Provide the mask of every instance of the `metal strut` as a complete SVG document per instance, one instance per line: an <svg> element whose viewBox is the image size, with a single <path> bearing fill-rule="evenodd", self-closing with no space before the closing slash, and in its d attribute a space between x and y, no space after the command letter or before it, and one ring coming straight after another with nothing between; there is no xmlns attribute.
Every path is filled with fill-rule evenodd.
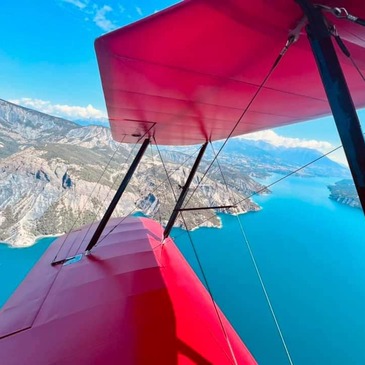
<svg viewBox="0 0 365 365"><path fill-rule="evenodd" d="M182 190L179 197L177 201L174 209L165 228L163 238L167 238L176 220L178 214L180 210L188 192L188 190L196 172L203 156L205 152L208 142L206 142L201 148L190 173L185 184L182 188Z"/></svg>
<svg viewBox="0 0 365 365"><path fill-rule="evenodd" d="M113 212L127 186L147 148L150 142L148 137L143 143L140 148L131 165L123 180L120 185L116 193L105 214L100 222L89 243L85 251L88 252L96 245L101 235Z"/></svg>
<svg viewBox="0 0 365 365"><path fill-rule="evenodd" d="M189 211L206 210L221 209L225 209L234 208L238 206L236 205L226 205L224 206L214 206L200 207L184 208L180 208L179 211Z"/></svg>
<svg viewBox="0 0 365 365"><path fill-rule="evenodd" d="M308 21L306 29L308 37L327 96L348 162L364 213L365 211L365 143L358 116L352 99L340 64L331 39L331 34L326 24L325 19L320 8L316 7L308 0L295 0L300 6L307 17Z"/></svg>

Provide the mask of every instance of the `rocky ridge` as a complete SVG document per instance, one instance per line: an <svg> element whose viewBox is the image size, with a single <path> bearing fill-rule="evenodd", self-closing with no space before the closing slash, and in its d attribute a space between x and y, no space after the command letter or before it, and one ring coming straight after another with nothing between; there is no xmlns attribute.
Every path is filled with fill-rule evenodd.
<svg viewBox="0 0 365 365"><path fill-rule="evenodd" d="M79 226L100 219L122 178L128 164L127 157L136 153L130 145L118 144L112 140L109 129L101 126L91 126L81 127L74 123L25 108L0 100L0 240L16 246L24 246L33 244L37 236L61 234ZM162 152L165 166L170 176L170 183L166 178L162 163L156 150L149 149L116 210L114 216L122 216L140 211L165 224L174 206L174 195L178 196L193 162L180 166L182 160L187 159L183 152L166 153ZM197 172L189 193L195 192L192 198L188 197L190 207L229 205L233 202L242 201L236 208L222 211L232 213L240 213L260 209L252 200L242 200L263 187L236 168L226 165L224 169L225 181L216 169L195 189L204 176L201 171ZM201 224L208 226L220 226L218 211L203 210L183 213L189 229L195 228ZM175 224L182 227L183 223L180 217Z"/></svg>
<svg viewBox="0 0 365 365"><path fill-rule="evenodd" d="M329 185L328 188L330 191L330 199L334 200L339 203L347 205L351 207L357 208L361 208L360 201L353 181L348 179L344 179L337 182L333 185Z"/></svg>

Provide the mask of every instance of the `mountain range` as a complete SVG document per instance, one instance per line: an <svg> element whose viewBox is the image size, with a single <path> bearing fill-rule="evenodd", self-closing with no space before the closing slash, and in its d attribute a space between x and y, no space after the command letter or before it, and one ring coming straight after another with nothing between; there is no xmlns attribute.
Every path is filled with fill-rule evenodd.
<svg viewBox="0 0 365 365"><path fill-rule="evenodd" d="M262 141L257 141L240 138L232 138L226 145L223 150L221 155L221 159L227 161L233 160L240 165L244 172L249 173L254 173L262 175L274 173L287 174L304 166L311 163L303 169L298 171L297 175L310 177L317 176L319 177L326 176L349 178L349 169L325 156L320 152L314 149L299 147L291 147L275 146L269 143ZM216 151L222 144L222 142L216 142Z"/></svg>
<svg viewBox="0 0 365 365"><path fill-rule="evenodd" d="M328 188L330 191L330 198L340 203L356 208L361 208L361 203L354 184L353 180L349 179L344 179L339 181L332 185L329 185Z"/></svg>
<svg viewBox="0 0 365 365"><path fill-rule="evenodd" d="M109 128L93 125L81 126L75 123L0 100L0 240L16 246L23 246L33 244L37 236L61 234L77 227L100 219L122 178L138 147L113 141ZM318 157L320 152L307 149L275 147L267 143L236 139L231 139L206 177L204 172L215 154L209 149L193 182L187 201L189 207L238 205L231 209L203 210L183 213L189 230L201 225L220 226L219 212L238 213L259 210L259 206L248 197L258 191L269 193L254 177L264 177L274 172L287 173ZM115 212L115 216L124 216L139 211L165 224L174 207L174 202L184 184L194 159L192 152L198 150L197 146L187 147L151 147L143 158L143 162L137 171ZM305 176L325 176L329 174L343 178L348 176L347 169L324 157L309 168L300 172ZM212 146L216 152L223 142L215 142ZM180 216L175 225L184 226Z"/></svg>
<svg viewBox="0 0 365 365"><path fill-rule="evenodd" d="M33 244L37 236L61 234L77 227L100 219L138 148L130 145L117 143L112 140L109 128L99 126L84 126L59 118L54 117L0 100L0 235L0 240L16 246L24 246ZM185 181L193 160L183 153L162 153L165 168L170 175L167 179L158 151L152 147L143 158L143 162L136 173L115 212L115 216L123 216L140 211L166 224L173 209L175 199ZM200 184L193 197L189 201L189 207L230 205L234 202L241 201L236 208L213 211L207 210L183 214L189 230L203 224L209 226L220 226L219 212L237 213L261 209L253 201L243 198L263 188L260 184L244 174L239 173L228 175L224 179L213 172L212 176L206 177L202 184L203 172L198 171L192 185L191 192ZM175 224L182 227L183 223L181 216ZM240 185L234 182L240 176ZM182 160L189 160L182 166Z"/></svg>

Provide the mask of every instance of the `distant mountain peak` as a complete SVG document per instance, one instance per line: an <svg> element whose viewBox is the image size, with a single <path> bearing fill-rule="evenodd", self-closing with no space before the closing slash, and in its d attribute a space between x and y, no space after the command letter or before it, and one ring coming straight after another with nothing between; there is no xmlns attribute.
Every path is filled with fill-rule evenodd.
<svg viewBox="0 0 365 365"><path fill-rule="evenodd" d="M107 118L89 118L87 119L78 119L74 120L74 122L81 126L101 126L109 128L109 122Z"/></svg>

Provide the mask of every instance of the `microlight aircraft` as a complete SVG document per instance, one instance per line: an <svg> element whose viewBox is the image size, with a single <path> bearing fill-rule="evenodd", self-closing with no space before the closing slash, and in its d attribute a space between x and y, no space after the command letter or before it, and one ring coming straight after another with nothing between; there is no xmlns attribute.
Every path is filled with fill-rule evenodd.
<svg viewBox="0 0 365 365"><path fill-rule="evenodd" d="M186 0L149 17L98 38L95 45L112 134L115 140L142 145L102 220L98 225L80 228L58 239L46 252L0 312L0 364L172 364L256 364L254 359L220 309L179 252L169 234L177 216L181 212L191 182L205 151L208 142L333 114L363 208L365 204L365 145L355 108L365 107L365 8L362 0L339 0L314 2L310 0ZM165 145L203 145L165 227L148 218L127 217L121 221L110 217L150 142Z"/></svg>

